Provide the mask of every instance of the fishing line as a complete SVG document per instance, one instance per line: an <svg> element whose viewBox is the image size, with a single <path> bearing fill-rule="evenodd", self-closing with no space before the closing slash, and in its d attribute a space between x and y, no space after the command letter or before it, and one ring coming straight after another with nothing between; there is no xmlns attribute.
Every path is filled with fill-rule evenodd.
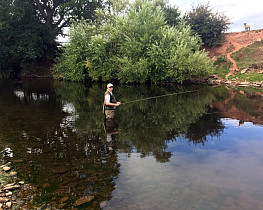
<svg viewBox="0 0 263 210"><path fill-rule="evenodd" d="M180 92L174 93L162 95L151 97L140 99L135 100L122 103L121 104L121 105L135 102L146 100L157 98L164 97L168 96L181 94L194 92L198 92L198 90L192 90L194 91L190 91Z"/></svg>

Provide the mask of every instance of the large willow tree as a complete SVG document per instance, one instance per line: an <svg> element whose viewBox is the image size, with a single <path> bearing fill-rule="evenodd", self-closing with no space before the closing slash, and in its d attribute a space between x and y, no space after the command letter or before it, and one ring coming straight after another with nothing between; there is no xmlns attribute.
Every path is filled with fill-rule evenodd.
<svg viewBox="0 0 263 210"><path fill-rule="evenodd" d="M207 54L200 50L200 38L194 36L189 26L181 22L174 27L168 25L165 20L164 7L159 1L142 0L138 0L131 4L123 4L124 1L114 1L111 11L97 10L98 18L96 22L79 21L75 23L71 29L71 39L69 44L65 47L64 52L58 61L54 71L55 75L71 80L80 81L90 78L95 81L100 80L106 81L108 80L117 79L123 82L139 82L143 83L147 81L156 82L164 81L179 82L196 77L207 75L212 68L212 63Z"/></svg>

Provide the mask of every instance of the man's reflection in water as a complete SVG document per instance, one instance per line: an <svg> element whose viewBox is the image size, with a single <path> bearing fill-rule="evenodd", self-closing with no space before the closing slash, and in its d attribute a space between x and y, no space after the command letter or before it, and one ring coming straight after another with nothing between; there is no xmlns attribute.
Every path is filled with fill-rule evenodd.
<svg viewBox="0 0 263 210"><path fill-rule="evenodd" d="M108 147L108 150L111 151L114 149L115 149L116 145L115 138L115 134L119 133L120 129L119 129L117 124L116 123L114 118L108 118L104 120L104 126L106 134L106 139Z"/></svg>

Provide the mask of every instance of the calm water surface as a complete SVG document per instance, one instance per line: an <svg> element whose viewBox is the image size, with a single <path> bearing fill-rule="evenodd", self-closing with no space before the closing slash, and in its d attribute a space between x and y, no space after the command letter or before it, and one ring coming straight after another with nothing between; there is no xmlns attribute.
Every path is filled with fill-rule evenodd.
<svg viewBox="0 0 263 210"><path fill-rule="evenodd" d="M24 180L31 188L20 193L20 206L28 209L36 207L66 209L75 207L82 209L237 209L263 209L263 91L248 89L234 89L223 87L159 85L116 85L114 91L116 98L122 102L129 102L118 107L114 121L103 122L102 103L106 84L80 84L47 80L26 80L22 83L4 79L0 79L0 134L2 165L10 160L12 168L17 172L18 180ZM80 198L92 195L90 202L77 206ZM173 93L181 93L153 99L131 102L135 100Z"/></svg>

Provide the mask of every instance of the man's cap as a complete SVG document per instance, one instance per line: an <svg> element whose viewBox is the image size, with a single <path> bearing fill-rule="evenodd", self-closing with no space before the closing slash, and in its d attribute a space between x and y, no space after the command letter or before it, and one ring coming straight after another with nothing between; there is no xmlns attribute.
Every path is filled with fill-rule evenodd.
<svg viewBox="0 0 263 210"><path fill-rule="evenodd" d="M113 87L113 84L109 83L107 86L107 88Z"/></svg>

